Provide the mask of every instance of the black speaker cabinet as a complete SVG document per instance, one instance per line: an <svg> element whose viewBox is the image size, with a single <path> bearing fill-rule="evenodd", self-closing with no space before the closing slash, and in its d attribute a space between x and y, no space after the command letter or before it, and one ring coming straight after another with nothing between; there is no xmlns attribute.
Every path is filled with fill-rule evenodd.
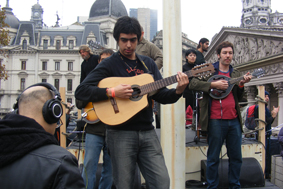
<svg viewBox="0 0 283 189"><path fill-rule="evenodd" d="M258 161L254 158L243 158L240 177L240 183L242 188L251 187L260 187L265 186L265 181L262 169ZM228 179L228 159L221 159L219 165L218 171L219 177L219 188L228 188L229 184ZM207 160L201 160L201 181L206 182L206 174Z"/></svg>

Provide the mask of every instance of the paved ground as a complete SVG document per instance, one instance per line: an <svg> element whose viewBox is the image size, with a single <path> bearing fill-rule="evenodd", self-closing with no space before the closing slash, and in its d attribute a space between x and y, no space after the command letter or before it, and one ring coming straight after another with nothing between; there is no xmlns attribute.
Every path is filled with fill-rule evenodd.
<svg viewBox="0 0 283 189"><path fill-rule="evenodd" d="M251 187L246 189L280 189L280 188L270 182L271 181L266 180L265 185L264 187ZM186 189L194 189L203 188L207 188L205 186L203 187L190 186L188 187L187 185Z"/></svg>

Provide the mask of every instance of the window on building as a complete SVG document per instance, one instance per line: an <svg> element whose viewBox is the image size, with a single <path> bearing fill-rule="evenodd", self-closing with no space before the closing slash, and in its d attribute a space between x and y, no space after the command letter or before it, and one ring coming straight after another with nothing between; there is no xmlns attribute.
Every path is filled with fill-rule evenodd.
<svg viewBox="0 0 283 189"><path fill-rule="evenodd" d="M21 78L20 89L22 92L25 88L25 78Z"/></svg>
<svg viewBox="0 0 283 189"><path fill-rule="evenodd" d="M61 46L61 40L56 40L56 50L60 50Z"/></svg>
<svg viewBox="0 0 283 189"><path fill-rule="evenodd" d="M47 82L47 79L42 79L42 82Z"/></svg>
<svg viewBox="0 0 283 189"><path fill-rule="evenodd" d="M57 90L59 90L59 79L55 79L54 81L54 85Z"/></svg>
<svg viewBox="0 0 283 189"><path fill-rule="evenodd" d="M67 82L68 82L67 85L67 91L72 91L72 79L68 79Z"/></svg>
<svg viewBox="0 0 283 189"><path fill-rule="evenodd" d="M55 62L55 70L59 71L60 69L60 62Z"/></svg>
<svg viewBox="0 0 283 189"><path fill-rule="evenodd" d="M42 62L42 70L47 70L47 62Z"/></svg>
<svg viewBox="0 0 283 189"><path fill-rule="evenodd" d="M68 62L68 71L73 71L73 62Z"/></svg>
<svg viewBox="0 0 283 189"><path fill-rule="evenodd" d="M23 50L27 50L27 40L25 38L23 41L22 48Z"/></svg>
<svg viewBox="0 0 283 189"><path fill-rule="evenodd" d="M72 105L72 98L67 98L67 102L71 103Z"/></svg>
<svg viewBox="0 0 283 189"><path fill-rule="evenodd" d="M69 40L69 49L73 49L74 47L74 40Z"/></svg>
<svg viewBox="0 0 283 189"><path fill-rule="evenodd" d="M21 70L26 70L26 61L21 61Z"/></svg>
<svg viewBox="0 0 283 189"><path fill-rule="evenodd" d="M44 39L46 40L43 40L43 49L48 49L48 40Z"/></svg>

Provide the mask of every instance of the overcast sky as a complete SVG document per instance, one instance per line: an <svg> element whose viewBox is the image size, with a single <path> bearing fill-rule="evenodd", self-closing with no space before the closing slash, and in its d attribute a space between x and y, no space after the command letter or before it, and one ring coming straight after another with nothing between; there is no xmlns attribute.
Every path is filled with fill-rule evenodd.
<svg viewBox="0 0 283 189"><path fill-rule="evenodd" d="M182 31L187 34L189 39L193 40L194 42L198 42L200 38L205 37L211 40L214 35L220 31L223 26L240 26L242 11L242 0L181 0ZM72 0L39 0L39 3L42 7L44 11L43 21L49 26L55 25L56 19L56 12L58 11L59 16L61 19L60 24L64 26L69 25L77 21L77 16L89 16L90 9L95 0L82 0L78 1ZM149 8L158 10L158 30L163 29L163 15L162 6L163 0L122 0L128 12L130 8ZM38 2L36 0L10 0L9 4L17 18L22 21L30 20L31 16L31 7ZM277 12L283 13L283 0L271 0L271 6L272 12L279 11ZM6 6L6 0L0 0L1 7Z"/></svg>

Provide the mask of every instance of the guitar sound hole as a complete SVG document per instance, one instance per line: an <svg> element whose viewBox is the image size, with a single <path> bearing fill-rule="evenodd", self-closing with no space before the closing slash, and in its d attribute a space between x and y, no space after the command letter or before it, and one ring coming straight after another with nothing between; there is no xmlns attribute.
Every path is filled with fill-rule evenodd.
<svg viewBox="0 0 283 189"><path fill-rule="evenodd" d="M139 95L141 92L138 86L132 86L133 91L132 96L131 98L130 96L130 100L137 101L143 97Z"/></svg>

